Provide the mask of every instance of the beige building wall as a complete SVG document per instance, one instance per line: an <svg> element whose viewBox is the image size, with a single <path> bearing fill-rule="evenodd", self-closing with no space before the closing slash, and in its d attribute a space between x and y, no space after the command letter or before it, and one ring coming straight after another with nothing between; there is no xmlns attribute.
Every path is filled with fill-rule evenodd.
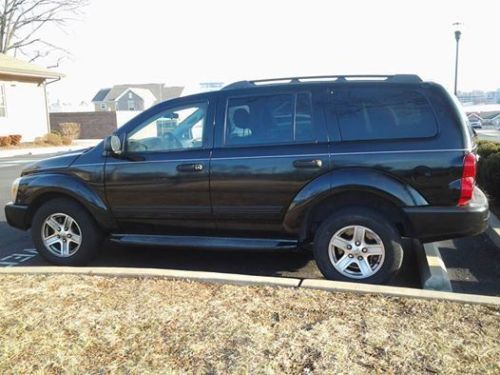
<svg viewBox="0 0 500 375"><path fill-rule="evenodd" d="M41 136L49 132L46 98L43 85L36 82L21 82L13 80L0 80L0 84L4 86L6 109L5 117L0 117L0 135L21 134L23 142L29 141L33 141L36 137Z"/></svg>

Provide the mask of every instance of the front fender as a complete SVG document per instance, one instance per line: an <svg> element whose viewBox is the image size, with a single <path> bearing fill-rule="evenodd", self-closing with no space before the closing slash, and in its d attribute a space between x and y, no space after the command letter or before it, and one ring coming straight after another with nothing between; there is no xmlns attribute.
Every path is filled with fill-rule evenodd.
<svg viewBox="0 0 500 375"><path fill-rule="evenodd" d="M303 221L308 211L325 199L340 193L347 192L355 192L375 194L391 202L399 207L407 207L428 205L428 202L412 187L382 172L360 168L346 168L332 171L317 178L309 183L294 197L285 214L283 224L288 233L297 233L300 231Z"/></svg>
<svg viewBox="0 0 500 375"><path fill-rule="evenodd" d="M91 214L100 226L105 229L111 229L117 226L109 208L102 197L85 182L75 176L59 173L48 173L46 174L36 174L23 176L20 182L16 203L30 207L51 196L58 195L70 197L82 204Z"/></svg>

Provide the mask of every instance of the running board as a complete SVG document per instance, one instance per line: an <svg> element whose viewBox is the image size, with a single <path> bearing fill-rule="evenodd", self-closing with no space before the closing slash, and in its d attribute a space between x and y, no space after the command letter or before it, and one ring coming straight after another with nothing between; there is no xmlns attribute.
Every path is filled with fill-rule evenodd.
<svg viewBox="0 0 500 375"><path fill-rule="evenodd" d="M110 241L118 244L138 246L158 246L184 248L219 249L252 250L289 250L298 248L298 241L294 240L275 239L224 237L194 236L155 235L118 234L111 234Z"/></svg>

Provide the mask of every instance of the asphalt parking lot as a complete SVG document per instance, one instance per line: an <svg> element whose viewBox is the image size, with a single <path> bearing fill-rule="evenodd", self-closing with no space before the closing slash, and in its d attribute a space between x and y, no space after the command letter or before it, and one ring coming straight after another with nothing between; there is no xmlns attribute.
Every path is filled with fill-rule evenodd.
<svg viewBox="0 0 500 375"><path fill-rule="evenodd" d="M310 254L302 252L279 252L203 251L195 249L151 248L124 247L105 242L100 255L93 262L92 266L146 267L236 273L244 274L306 278L323 278ZM500 251L484 234L476 237L440 242L438 245L448 270L454 291L458 292L496 295L500 295ZM29 231L25 232L9 227L5 220L3 207L10 199L10 184L19 175L22 167L35 160L43 157L4 158L0 159L0 203L2 207L0 214L0 267L31 266L48 265L34 250ZM399 275L391 284L416 288L420 287L420 281L415 254L409 245L407 245L403 267Z"/></svg>

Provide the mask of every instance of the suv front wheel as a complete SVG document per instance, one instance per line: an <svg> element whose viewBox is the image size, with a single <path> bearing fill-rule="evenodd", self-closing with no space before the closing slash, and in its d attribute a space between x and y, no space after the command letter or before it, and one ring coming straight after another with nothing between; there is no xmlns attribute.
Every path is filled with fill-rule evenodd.
<svg viewBox="0 0 500 375"><path fill-rule="evenodd" d="M403 254L400 235L394 226L383 216L369 209L357 208L343 209L331 216L322 223L316 234L314 244L314 256L318 267L326 279L380 284L388 281L398 272L402 264Z"/></svg>
<svg viewBox="0 0 500 375"><path fill-rule="evenodd" d="M36 212L33 218L32 225L32 236L36 247L40 255L41 255L50 262L58 265L71 266L79 266L87 264L94 256L99 248L102 241L103 236L101 231L89 213L78 203L69 199L61 198L51 200L41 206Z"/></svg>

